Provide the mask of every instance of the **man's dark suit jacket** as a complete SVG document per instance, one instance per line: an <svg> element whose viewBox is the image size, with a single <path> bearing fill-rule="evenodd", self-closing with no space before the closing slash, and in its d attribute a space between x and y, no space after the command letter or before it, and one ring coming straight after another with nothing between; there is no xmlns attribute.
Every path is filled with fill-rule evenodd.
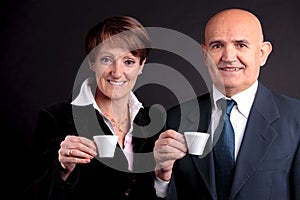
<svg viewBox="0 0 300 200"><path fill-rule="evenodd" d="M300 101L276 94L272 92L259 83L258 89L248 120L239 153L236 162L235 173L230 196L230 199L241 200L283 200L300 199L300 105ZM213 155L209 149L213 148L208 145L204 156L187 155L183 158L175 162L169 189L168 199L193 200L204 200L217 199L215 183ZM204 132L209 132L211 109L211 99L209 94L200 97L195 101L190 101L182 105L175 107L168 112L167 128L178 130L182 133L186 130L196 130ZM195 104L199 105L200 111L200 121L195 108Z"/></svg>
<svg viewBox="0 0 300 200"><path fill-rule="evenodd" d="M155 199L154 181L153 172L137 173L132 173L128 172L128 164L124 154L120 148L116 148L115 156L113 159L109 158L104 158L100 161L95 158L88 164L77 165L74 171L65 183L60 177L62 168L58 160L58 151L60 144L67 135L78 135L87 137L92 139L92 136L100 134L102 128L104 134L112 134L98 113L92 106L72 106L68 101L45 108L40 112L36 129L34 145L35 163L33 166L33 171L35 175L33 175L34 183L30 185L22 195L21 199L36 199L40 200L47 199L72 199L110 199L117 200L132 199L136 200L143 199ZM134 152L152 152L155 139L144 135L144 138L138 137L133 137ZM145 126L151 122L146 109L140 109L134 121L138 126L135 127L133 132L134 136L141 134L147 134L141 129L135 128ZM154 160L140 160L135 162L136 166L142 162L149 162L148 168L154 168ZM117 166L115 169L109 166Z"/></svg>

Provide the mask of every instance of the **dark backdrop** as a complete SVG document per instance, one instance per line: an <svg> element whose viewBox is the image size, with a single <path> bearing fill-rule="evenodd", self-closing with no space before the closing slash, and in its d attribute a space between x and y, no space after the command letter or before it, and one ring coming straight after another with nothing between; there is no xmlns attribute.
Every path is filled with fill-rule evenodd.
<svg viewBox="0 0 300 200"><path fill-rule="evenodd" d="M176 30L189 36L197 41L201 42L203 27L207 19L221 9L232 7L240 7L255 12L262 21L266 39L271 41L273 45L273 51L266 65L261 72L260 80L271 89L296 98L300 99L299 78L300 69L299 64L300 28L298 20L300 16L298 2L294 0L218 0L192 1L186 0L177 2L172 0L138 1L125 1L103 0L85 1L27 0L19 1L13 0L2 4L1 59L1 115L3 156L2 165L7 167L9 180L7 186L18 190L24 186L30 176L29 168L31 143L33 130L36 122L37 114L41 107L68 98L71 93L77 71L84 58L84 40L87 30L98 21L113 15L125 14L133 16L140 20L145 26L162 27ZM145 103L160 102L167 106L176 103L173 96L160 87L155 88L147 86L139 93ZM171 66L179 69L188 64L181 59L165 52L153 53L149 60ZM189 75L198 94L204 92L203 84L194 77L191 72L185 70L185 74ZM149 92L156 91L156 96L152 95L149 99Z"/></svg>

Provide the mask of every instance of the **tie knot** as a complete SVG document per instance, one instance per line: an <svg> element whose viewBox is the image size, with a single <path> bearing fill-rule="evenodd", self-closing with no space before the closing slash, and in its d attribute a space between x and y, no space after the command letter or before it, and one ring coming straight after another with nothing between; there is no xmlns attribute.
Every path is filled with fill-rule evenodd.
<svg viewBox="0 0 300 200"><path fill-rule="evenodd" d="M227 104L226 110L226 114L230 115L231 111L233 107L236 103L235 101L231 99L232 100L226 100Z"/></svg>
<svg viewBox="0 0 300 200"><path fill-rule="evenodd" d="M217 103L223 111L224 113L225 111L225 107L226 109L226 114L229 115L230 115L231 111L233 107L236 103L235 101L231 99L232 100L219 99L217 102Z"/></svg>

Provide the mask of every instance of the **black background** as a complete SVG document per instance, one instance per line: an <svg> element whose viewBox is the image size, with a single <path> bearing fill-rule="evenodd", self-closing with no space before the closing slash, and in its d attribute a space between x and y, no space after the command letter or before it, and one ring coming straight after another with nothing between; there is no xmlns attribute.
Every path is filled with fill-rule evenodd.
<svg viewBox="0 0 300 200"><path fill-rule="evenodd" d="M272 90L300 99L299 78L300 68L299 64L300 28L298 20L300 16L298 2L294 0L225 0L219 1L215 0L195 1L186 0L177 2L168 0L140 1L105 1L101 0L95 1L64 1L50 0L46 1L36 0L31 0L18 1L14 0L2 3L1 60L1 113L3 157L2 166L8 167L4 172L8 178L6 186L16 190L12 195L26 184L30 174L30 151L33 130L35 125L38 112L42 107L68 98L71 92L77 71L85 57L84 52L84 40L87 30L99 21L114 15L132 15L148 27L162 27L176 30L189 36L197 41L202 42L202 33L205 22L216 12L222 9L233 7L244 8L254 12L261 19L265 34L265 39L271 41L273 45L273 50L266 65L261 71L260 80ZM146 104L161 102L167 106L177 103L165 88L158 87L154 89L148 86L143 88L139 95ZM181 59L165 52L154 53L150 56L149 62L162 63L179 69L188 64ZM193 86L199 94L205 90L201 81L197 82L197 77L187 70L183 70L185 74L189 76ZM157 95L151 95L149 99L149 93Z"/></svg>

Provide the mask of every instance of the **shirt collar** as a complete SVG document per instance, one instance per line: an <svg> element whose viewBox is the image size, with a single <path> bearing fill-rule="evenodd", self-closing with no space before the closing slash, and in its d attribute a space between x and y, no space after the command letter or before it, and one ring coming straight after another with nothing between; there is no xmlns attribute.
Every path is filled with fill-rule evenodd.
<svg viewBox="0 0 300 200"><path fill-rule="evenodd" d="M81 106L93 105L93 107L97 110L102 114L103 114L97 104L95 100L95 96L93 92L95 92L95 81L92 77L88 78L82 83L79 94L78 95L71 103L72 105ZM131 117L132 121L134 119L140 108L143 108L143 106L141 102L139 102L139 101L132 91L130 92L129 101L129 110Z"/></svg>
<svg viewBox="0 0 300 200"><path fill-rule="evenodd" d="M71 103L73 105L80 106L84 106L92 104L94 104L95 101L94 96L94 92L93 94L92 89L94 86L95 85L94 80L93 78L87 78L82 84L80 88L80 91L78 95ZM95 90L94 91L95 93Z"/></svg>
<svg viewBox="0 0 300 200"><path fill-rule="evenodd" d="M240 113L247 118L248 118L252 105L254 101L255 96L258 86L258 81L256 80L250 87L243 91L231 97L237 104L237 108ZM213 108L217 108L216 103L219 99L224 98L229 99L223 94L213 85Z"/></svg>

